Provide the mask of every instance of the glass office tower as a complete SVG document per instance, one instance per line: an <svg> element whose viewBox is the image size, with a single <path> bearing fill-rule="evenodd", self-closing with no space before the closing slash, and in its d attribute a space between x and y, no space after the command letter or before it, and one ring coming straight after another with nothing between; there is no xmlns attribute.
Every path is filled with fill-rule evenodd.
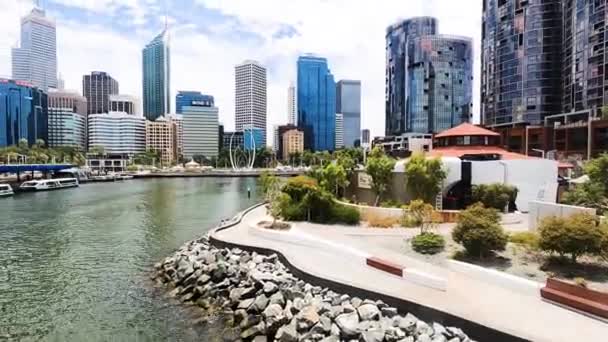
<svg viewBox="0 0 608 342"><path fill-rule="evenodd" d="M387 28L386 39L386 62L385 109L386 113L385 130L385 135L399 135L408 131L406 115L407 96L408 94L407 83L407 47L410 40L416 37L426 35L433 35L437 33L437 19L430 17L417 17L401 21Z"/></svg>
<svg viewBox="0 0 608 342"><path fill-rule="evenodd" d="M176 98L176 114L183 114L183 107L188 106L214 106L214 97L209 95L205 95L198 91L178 91Z"/></svg>
<svg viewBox="0 0 608 342"><path fill-rule="evenodd" d="M562 40L562 0L529 1L515 0L483 0L482 30L481 83L481 118L484 125L497 127L518 124L541 124L545 116L561 112L562 94L561 82Z"/></svg>
<svg viewBox="0 0 608 342"><path fill-rule="evenodd" d="M327 59L308 55L298 57L297 66L297 92L298 126L304 130L304 148L313 151L331 151L335 150L335 133L336 87L333 76L328 68Z"/></svg>
<svg viewBox="0 0 608 342"><path fill-rule="evenodd" d="M341 113L343 116L342 120L343 128L343 144L345 148L360 146L361 114L361 81L355 80L342 80L337 83L336 90L336 113Z"/></svg>
<svg viewBox="0 0 608 342"><path fill-rule="evenodd" d="M153 120L170 112L170 59L169 36L168 31L165 29L149 43L146 46L142 51L143 79L143 113L147 120Z"/></svg>
<svg viewBox="0 0 608 342"><path fill-rule="evenodd" d="M26 139L29 145L33 145L37 139L41 139L48 143L48 98L46 93L40 89L32 86L27 82L4 79L0 79L0 147L4 147L18 144L20 139Z"/></svg>
<svg viewBox="0 0 608 342"><path fill-rule="evenodd" d="M473 98L472 94L473 64L472 39L439 35L429 35L414 38L409 41L407 61L407 80L406 125L408 132L425 133L437 133L469 121L472 117Z"/></svg>

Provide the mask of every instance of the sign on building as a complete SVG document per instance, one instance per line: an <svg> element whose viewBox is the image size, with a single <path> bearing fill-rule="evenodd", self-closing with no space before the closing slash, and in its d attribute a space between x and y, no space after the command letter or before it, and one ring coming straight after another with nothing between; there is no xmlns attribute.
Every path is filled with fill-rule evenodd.
<svg viewBox="0 0 608 342"><path fill-rule="evenodd" d="M357 183L359 188L370 189L372 188L372 177L368 174L363 172L359 172L358 175L358 181Z"/></svg>

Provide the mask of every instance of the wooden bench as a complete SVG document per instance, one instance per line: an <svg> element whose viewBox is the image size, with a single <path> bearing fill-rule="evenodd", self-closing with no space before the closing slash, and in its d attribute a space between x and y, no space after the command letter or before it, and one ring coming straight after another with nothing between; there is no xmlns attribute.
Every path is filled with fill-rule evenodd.
<svg viewBox="0 0 608 342"><path fill-rule="evenodd" d="M392 274L402 277L405 267L399 265L376 257L370 257L366 259L367 265Z"/></svg>
<svg viewBox="0 0 608 342"><path fill-rule="evenodd" d="M604 293L572 284L552 278L548 278L545 287L541 288L541 297L565 306L570 307L608 320L608 293Z"/></svg>

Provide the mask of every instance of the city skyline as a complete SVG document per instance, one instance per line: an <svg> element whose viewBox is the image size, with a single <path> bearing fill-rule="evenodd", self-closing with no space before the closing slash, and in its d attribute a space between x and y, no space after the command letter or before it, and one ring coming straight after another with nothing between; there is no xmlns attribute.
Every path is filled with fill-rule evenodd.
<svg viewBox="0 0 608 342"><path fill-rule="evenodd" d="M271 137L273 124L285 124L287 101L284 91L295 78L297 56L309 51L327 57L336 79L360 79L362 83L362 127L370 127L373 136L383 134L384 120L377 117L377 112L384 109L384 34L387 26L400 18L431 14L439 18L442 33L466 35L474 38L477 59L481 23L481 3L470 7L471 22L461 23L461 17L453 15L463 7L441 1L419 2L408 4L384 3L372 9L369 4L352 5L352 16L345 18L336 15L341 2L326 2L262 3L257 7L228 1L220 3L199 1L191 4L197 17L169 9L169 22L172 34L172 60L171 99L179 89L199 89L204 93L214 94L217 106L222 109L220 119L229 131L234 128L234 91L231 77L233 66L245 59L256 59L268 68L268 121L267 136ZM141 49L163 26L162 6L105 6L93 0L78 7L62 0L52 1L43 2L48 14L57 22L59 71L66 81L66 88L78 90L79 80L74 80L74 73L80 76L94 70L106 70L121 83L121 93L139 96L141 92ZM18 40L19 18L31 10L32 2L22 1L15 4L0 4L0 18L7 34L0 39L0 75L10 75L10 49ZM199 26L196 19L200 17L210 17L217 28L212 32ZM371 9L379 14L363 28L357 24ZM268 15L271 6L285 11L285 18L280 20ZM479 111L478 96L475 97L474 113ZM338 31L327 33L340 24L345 26ZM312 12L323 9L321 17ZM474 68L477 75L479 67L477 63ZM478 94L478 87L474 86L473 92ZM193 39L200 42L193 47ZM128 20L118 19L121 15Z"/></svg>

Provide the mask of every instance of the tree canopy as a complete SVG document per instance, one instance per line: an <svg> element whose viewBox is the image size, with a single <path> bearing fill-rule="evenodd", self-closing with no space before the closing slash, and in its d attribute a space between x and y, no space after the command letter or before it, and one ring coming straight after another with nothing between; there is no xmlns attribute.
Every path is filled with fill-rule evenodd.
<svg viewBox="0 0 608 342"><path fill-rule="evenodd" d="M447 176L447 172L444 168L440 158L427 159L423 153L414 153L406 164L407 190L414 199L420 199L427 203L433 203L437 195L441 192L443 182Z"/></svg>
<svg viewBox="0 0 608 342"><path fill-rule="evenodd" d="M376 147L372 151L367 159L366 167L366 171L372 179L372 183L371 186L376 195L375 205L377 206L381 198L387 190L392 178L394 168L396 161L385 154L383 149Z"/></svg>

